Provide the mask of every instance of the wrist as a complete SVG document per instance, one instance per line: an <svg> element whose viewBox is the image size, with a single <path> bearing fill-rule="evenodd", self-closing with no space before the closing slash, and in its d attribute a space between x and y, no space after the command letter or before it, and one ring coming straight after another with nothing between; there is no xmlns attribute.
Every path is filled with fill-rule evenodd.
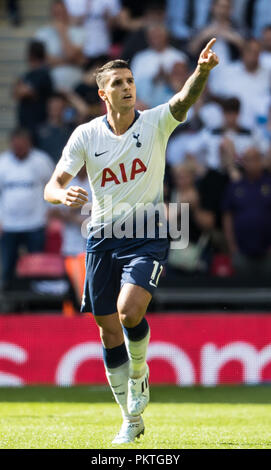
<svg viewBox="0 0 271 470"><path fill-rule="evenodd" d="M62 188L57 190L57 195L56 193L57 198L60 203L64 204L66 199L66 189Z"/></svg>
<svg viewBox="0 0 271 470"><path fill-rule="evenodd" d="M197 71L200 75L204 77L208 77L209 74L211 69L210 69L208 64L203 63L199 63L198 61L197 67Z"/></svg>

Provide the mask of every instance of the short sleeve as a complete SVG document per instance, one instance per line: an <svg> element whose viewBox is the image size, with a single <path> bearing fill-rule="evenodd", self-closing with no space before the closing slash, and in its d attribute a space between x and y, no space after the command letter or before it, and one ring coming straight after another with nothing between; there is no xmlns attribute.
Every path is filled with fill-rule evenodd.
<svg viewBox="0 0 271 470"><path fill-rule="evenodd" d="M156 109L160 108L160 113L158 122L158 126L166 137L167 137L168 139L171 134L181 122L175 119L170 110L169 102L165 104L161 105ZM182 122L186 121L186 116L185 118Z"/></svg>
<svg viewBox="0 0 271 470"><path fill-rule="evenodd" d="M57 165L57 167L73 176L77 176L76 175L85 163L85 152L82 126L78 126L74 131L70 137L65 147L64 147L62 155Z"/></svg>

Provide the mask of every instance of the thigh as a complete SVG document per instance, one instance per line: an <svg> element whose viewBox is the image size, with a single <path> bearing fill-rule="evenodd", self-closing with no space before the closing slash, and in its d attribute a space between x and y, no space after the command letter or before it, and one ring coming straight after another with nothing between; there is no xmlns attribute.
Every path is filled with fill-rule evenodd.
<svg viewBox="0 0 271 470"><path fill-rule="evenodd" d="M101 252L87 253L86 258L86 271L83 296L81 308L81 312L87 312L91 311L95 316L105 316L113 314L117 312L117 300L120 289L120 271L111 251L108 251Z"/></svg>
<svg viewBox="0 0 271 470"><path fill-rule="evenodd" d="M45 230L46 229L42 228L41 229L25 232L25 242L27 249L29 253L41 252L44 250L45 242Z"/></svg>

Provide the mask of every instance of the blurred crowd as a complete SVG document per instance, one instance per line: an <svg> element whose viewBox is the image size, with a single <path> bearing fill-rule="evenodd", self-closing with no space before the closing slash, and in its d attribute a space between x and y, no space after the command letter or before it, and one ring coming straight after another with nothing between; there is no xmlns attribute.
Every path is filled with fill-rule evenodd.
<svg viewBox="0 0 271 470"><path fill-rule="evenodd" d="M133 0L52 0L49 22L38 29L28 46L26 58L27 71L14 82L13 95L17 105L17 128L13 130L10 140L10 148L0 156L0 182L3 279L7 283L12 279L21 245L25 245L30 252L43 251L46 241L46 229L52 217L62 221L62 254L71 256L84 249L80 236L82 217L77 213L60 208L48 209L43 201L43 188L61 154L66 142L75 127L104 113L105 109L97 94L97 88L93 73L96 68L111 59L122 58L130 62L137 86L137 109L142 110L164 103L179 91L196 65L199 52L212 37L218 38L213 48L221 60L219 66L212 71L204 94L188 113L186 122L177 127L170 139L167 150L165 185L165 202L188 202L190 206L190 242L186 250L171 249L168 269L189 273L197 271L216 275L247 274L266 275L271 272L271 50L271 0L147 0L140 2ZM10 21L17 26L21 26L20 2L7 0ZM77 178L80 185L88 185L84 168Z"/></svg>

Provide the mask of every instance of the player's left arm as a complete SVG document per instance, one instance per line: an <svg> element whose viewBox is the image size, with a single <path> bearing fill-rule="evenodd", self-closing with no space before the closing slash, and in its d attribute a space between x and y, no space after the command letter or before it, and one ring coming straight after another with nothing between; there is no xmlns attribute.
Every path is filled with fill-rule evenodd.
<svg viewBox="0 0 271 470"><path fill-rule="evenodd" d="M206 84L210 71L220 62L217 56L211 49L217 38L213 38L208 43L199 56L198 64L193 74L188 79L181 90L170 99L169 103L171 112L175 119L181 122L185 119L188 109L194 104L201 94Z"/></svg>

